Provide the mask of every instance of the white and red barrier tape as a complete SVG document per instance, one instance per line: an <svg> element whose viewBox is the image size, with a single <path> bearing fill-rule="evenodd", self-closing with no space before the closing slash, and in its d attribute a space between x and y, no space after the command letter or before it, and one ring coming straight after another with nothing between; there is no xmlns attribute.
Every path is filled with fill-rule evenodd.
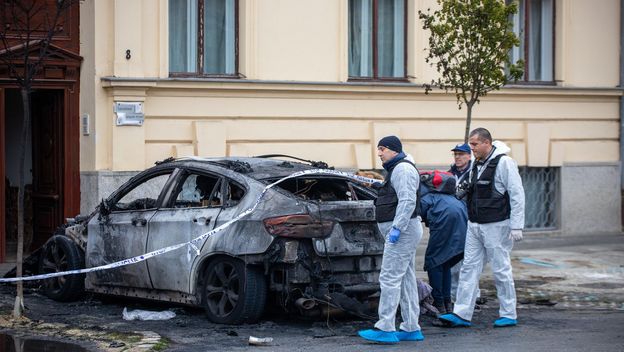
<svg viewBox="0 0 624 352"><path fill-rule="evenodd" d="M315 174L322 174L337 175L349 178L361 183L370 184L381 183L381 181L345 172L325 169L314 169L312 170L306 170L294 173L279 180L265 187L257 199L252 207L242 212L234 218L188 242L178 244L170 246L137 256L101 266L66 271L25 277L7 278L0 278L0 283L37 280L45 279L68 275L81 274L111 269L141 262L146 260L171 251L187 246L191 247L199 256L199 250L197 245L216 233L221 231L242 218L254 211L268 190L278 184L288 179Z"/></svg>

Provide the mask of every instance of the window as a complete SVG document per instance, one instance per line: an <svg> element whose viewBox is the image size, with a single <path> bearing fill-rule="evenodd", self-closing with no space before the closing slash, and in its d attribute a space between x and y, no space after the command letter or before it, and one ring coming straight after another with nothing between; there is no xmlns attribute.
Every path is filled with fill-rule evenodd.
<svg viewBox="0 0 624 352"><path fill-rule="evenodd" d="M299 177L286 180L279 184L278 187L291 193L300 198L308 200L331 201L345 201L374 200L374 195L364 189L360 186L342 178L314 177ZM265 180L271 183L277 181L279 178Z"/></svg>
<svg viewBox="0 0 624 352"><path fill-rule="evenodd" d="M349 0L349 75L351 79L405 79L406 45L406 0Z"/></svg>
<svg viewBox="0 0 624 352"><path fill-rule="evenodd" d="M238 5L237 0L169 0L169 70L172 75L213 76L235 76L237 72L237 21Z"/></svg>
<svg viewBox="0 0 624 352"><path fill-rule="evenodd" d="M525 230L554 230L559 228L560 198L560 169L555 167L520 167L519 170L523 183L525 194Z"/></svg>
<svg viewBox="0 0 624 352"><path fill-rule="evenodd" d="M213 176L191 174L187 177L182 185L182 187L176 198L174 207L178 208L183 207L218 207L222 205L221 188L221 179Z"/></svg>
<svg viewBox="0 0 624 352"><path fill-rule="evenodd" d="M553 67L554 57L553 51L554 37L554 0L520 0L519 3L518 13L513 17L513 30L520 39L520 46L512 49L511 56L512 62L516 62L519 59L523 59L525 63L525 67L524 81L539 82L550 82L554 81L554 71Z"/></svg>
<svg viewBox="0 0 624 352"><path fill-rule="evenodd" d="M176 208L201 207L228 207L238 204L244 195L243 188L223 178L215 176L192 174L188 174L178 191L175 197L175 202L173 206Z"/></svg>
<svg viewBox="0 0 624 352"><path fill-rule="evenodd" d="M148 179L135 186L113 205L111 210L116 211L129 211L151 209L156 208L158 199L168 178L169 180L170 173L155 176Z"/></svg>

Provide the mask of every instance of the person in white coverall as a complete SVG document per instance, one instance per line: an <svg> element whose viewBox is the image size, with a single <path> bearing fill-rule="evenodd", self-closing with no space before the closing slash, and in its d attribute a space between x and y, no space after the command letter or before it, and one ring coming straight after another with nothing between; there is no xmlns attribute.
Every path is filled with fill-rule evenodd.
<svg viewBox="0 0 624 352"><path fill-rule="evenodd" d="M464 187L468 184L469 179L468 178L474 157L472 155L470 147L467 143L459 143L451 150L453 153L453 163L448 171L455 175L457 188L456 197L466 204L466 200ZM459 274L463 261L463 259L451 268L451 295L453 300L455 299L459 280ZM480 296L480 291L477 287L477 304L484 304L485 298ZM449 313L452 312L452 304L444 307ZM498 141L493 142L497 143Z"/></svg>
<svg viewBox="0 0 624 352"><path fill-rule="evenodd" d="M406 158L400 140L395 136L388 136L381 139L378 144L377 153L388 173L383 184L379 187L378 196L375 202L376 210L376 217L379 227L380 233L386 237L379 281L381 292L378 311L379 319L373 329L358 331L359 336L367 340L383 343L396 343L400 341L420 341L424 339L419 324L419 315L420 311L415 266L415 258L416 248L421 239L423 231L418 212L417 190L419 186L419 174L413 163ZM402 321L399 331L396 331L395 321L397 309L400 304Z"/></svg>
<svg viewBox="0 0 624 352"><path fill-rule="evenodd" d="M471 171L467 200L469 221L464 254L464 262L461 268L457 293L453 312L438 317L442 322L451 327L469 327L471 323L480 276L485 262L491 262L499 303L499 317L494 323L495 327L513 326L517 324L516 303L516 295L510 258L513 242L521 240L524 223L525 195L517 165L513 159L504 154L510 149L502 143L497 142L493 144L491 134L485 128L477 128L470 133L469 143L476 159Z"/></svg>

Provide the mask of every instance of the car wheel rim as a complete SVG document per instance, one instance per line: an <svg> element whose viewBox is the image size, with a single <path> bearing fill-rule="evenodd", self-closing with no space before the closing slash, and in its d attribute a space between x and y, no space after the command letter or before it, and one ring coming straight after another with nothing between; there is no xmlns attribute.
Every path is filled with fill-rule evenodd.
<svg viewBox="0 0 624 352"><path fill-rule="evenodd" d="M206 292L206 303L211 313L218 317L226 317L236 308L238 301L240 292L239 275L235 267L229 263L219 263L214 266L207 279Z"/></svg>
<svg viewBox="0 0 624 352"><path fill-rule="evenodd" d="M68 268L68 262L66 252L55 242L50 242L47 247L45 254L42 259L42 271L46 274L66 271ZM62 288L66 281L65 277L62 276L45 280L45 285L50 289L56 291Z"/></svg>

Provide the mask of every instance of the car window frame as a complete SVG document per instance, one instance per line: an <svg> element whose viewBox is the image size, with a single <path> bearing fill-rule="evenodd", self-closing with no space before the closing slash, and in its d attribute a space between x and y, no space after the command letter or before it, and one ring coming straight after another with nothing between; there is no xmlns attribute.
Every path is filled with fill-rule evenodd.
<svg viewBox="0 0 624 352"><path fill-rule="evenodd" d="M228 199L228 202L224 202L224 209L234 207L241 203L248 193L248 189L244 186L240 184L240 183L229 177L224 175L222 178L222 184L221 182L222 191L223 196ZM225 186L231 184L242 189L244 193L240 200L235 204L229 204L230 196L230 188Z"/></svg>
<svg viewBox="0 0 624 352"><path fill-rule="evenodd" d="M169 210L176 209L199 209L220 208L224 209L236 206L242 202L249 192L249 188L245 185L232 178L222 174L220 174L216 171L192 166L187 166L185 167L180 167L179 170L178 179L171 186L171 188L167 198L162 204L161 209L165 209ZM173 196L179 194L180 189L188 177L194 174L218 178L218 185L224 198L229 198L229 190L225 186L227 182L234 184L244 191L244 195L238 203L229 205L227 201L218 206L206 206L182 208L176 208L174 205L175 200ZM217 185L211 190L211 198L217 186Z"/></svg>
<svg viewBox="0 0 624 352"><path fill-rule="evenodd" d="M350 185L365 194L366 194L373 199L360 200L356 201L369 201L374 200L378 197L376 191L372 188L366 187L359 184L351 179L350 178L338 175L313 175L300 176L295 179L330 179L328 180L337 179L343 181L347 187ZM283 188L279 185L273 188L273 190L290 197L294 197L301 200L295 193ZM269 177L259 180L263 185L271 184L282 178L276 177ZM339 200L340 203L345 200Z"/></svg>
<svg viewBox="0 0 624 352"><path fill-rule="evenodd" d="M179 169L172 167L167 167L165 168L159 168L146 170L133 177L113 193L107 200L107 202L111 207L133 190L145 182L153 178L169 173L169 177L162 188L156 201L155 207L144 209L112 210L111 208L111 214L140 211L156 210L160 209L166 196L170 191L172 181L178 177Z"/></svg>
<svg viewBox="0 0 624 352"><path fill-rule="evenodd" d="M194 169L186 167L181 167L176 181L172 184L166 201L162 203L161 209L166 210L195 209L213 209L222 208L222 205L216 206L205 206L191 207L177 208L174 206L177 195L181 192L181 188L189 177L192 175L198 175L212 177L217 179L216 183L211 192L208 198L212 197L217 186L221 187L222 181L222 176L213 172L201 169Z"/></svg>

